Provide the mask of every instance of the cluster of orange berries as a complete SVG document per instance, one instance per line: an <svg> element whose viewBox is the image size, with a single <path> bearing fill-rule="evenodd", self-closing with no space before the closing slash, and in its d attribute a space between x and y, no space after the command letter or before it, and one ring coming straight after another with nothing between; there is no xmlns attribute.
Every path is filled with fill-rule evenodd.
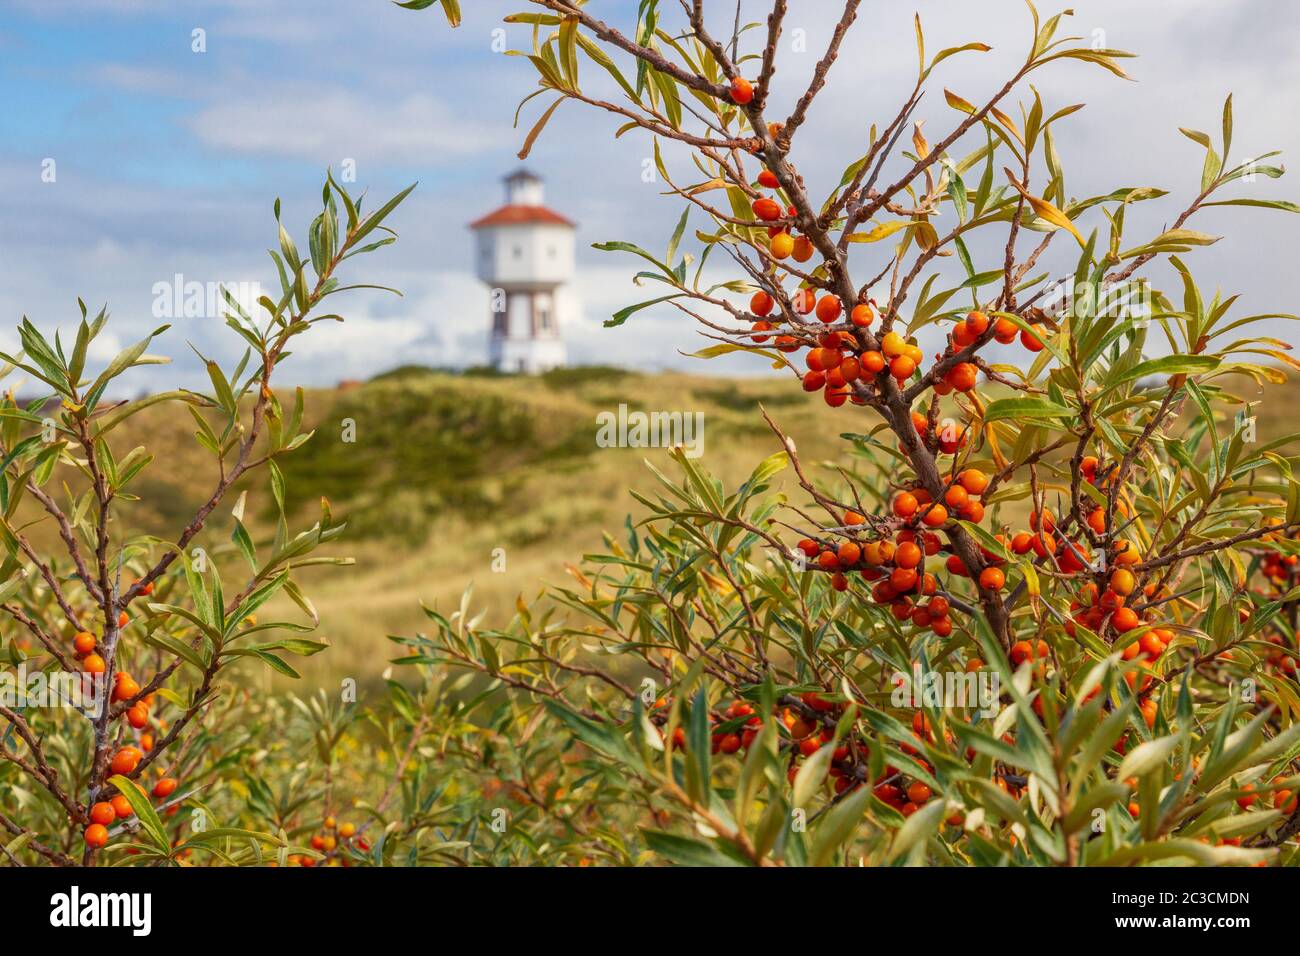
<svg viewBox="0 0 1300 956"><path fill-rule="evenodd" d="M843 710L843 706L815 691L799 694L798 705L779 707L776 715L789 740L790 761L787 771L788 779L792 784L799 770L799 759L811 756L835 738L834 722ZM710 715L719 730L712 735L712 753L731 754L750 747L757 735L762 721L751 704L739 699L731 702L720 718ZM932 797L931 787L919 780L905 781L897 767L885 766L874 788L875 796L909 816ZM853 748L844 740L832 752L829 773L836 794L864 786L863 775L860 771L868 754L866 744L859 743ZM685 732L679 727L673 741L676 747L685 747ZM902 745L905 752L917 754L917 749ZM923 715L918 714L913 727L918 727ZM887 782L898 778L900 783Z"/></svg>
<svg viewBox="0 0 1300 956"><path fill-rule="evenodd" d="M713 733L711 737L711 749L714 754L733 754L742 749L750 746L762 722L761 717L756 714L754 707L744 700L735 700L727 707L722 716L722 721L733 722L744 717L744 726L739 729ZM719 719L711 713L710 718L715 725L719 723Z"/></svg>
<svg viewBox="0 0 1300 956"><path fill-rule="evenodd" d="M80 661L83 672L94 675L103 674L107 668L106 660L97 652L98 642L94 634L88 631L79 631L73 637L73 647L75 654ZM119 614L118 627L123 629L129 622L129 616L123 611Z"/></svg>
<svg viewBox="0 0 1300 956"><path fill-rule="evenodd" d="M118 820L125 820L135 815L129 800L120 792L108 800L94 803L89 811L90 824L84 832L85 843L91 848L100 849L107 844L109 837L108 827ZM127 747L119 751L113 758L114 773L120 772L117 767L129 764L132 771L143 756L135 748ZM180 784L175 778L163 777L153 786L152 795L158 799L165 799L173 794Z"/></svg>
<svg viewBox="0 0 1300 956"><path fill-rule="evenodd" d="M1279 810L1288 815L1296 812L1300 802L1296 793L1289 789L1279 787L1272 791L1272 805L1274 809ZM1255 784L1246 784L1241 789L1248 792L1236 800L1241 809L1248 809L1260 800L1261 794L1256 792ZM1274 778L1272 782L1274 786L1282 783L1288 778L1280 775Z"/></svg>
<svg viewBox="0 0 1300 956"><path fill-rule="evenodd" d="M862 541L852 537L833 546L807 537L797 547L822 570L832 574L832 587L844 592L850 584L845 572L859 571L863 579L874 584L870 593L877 604L889 604L894 618L946 637L953 630L950 601L938 592L938 580L925 569L925 559L945 549L936 531L950 520L949 508L959 516L978 523L984 517L984 506L979 497L988 487L989 478L980 469L970 468L959 473L946 489L942 502L935 502L922 487L900 492L893 499L892 512L903 523L894 536ZM990 567L981 571L980 584L997 591L1006 581L1001 569ZM863 526L867 519L852 510L844 515L844 528ZM956 555L949 556L947 568L965 573L965 566Z"/></svg>
<svg viewBox="0 0 1300 956"><path fill-rule="evenodd" d="M151 708L155 702L153 693L139 698L141 688L128 672L117 672L110 702L126 702L139 697L124 714L130 726L136 730L141 730L148 726ZM138 746L127 744L115 751L109 762L109 771L116 775L128 775L134 773L146 754L154 749L153 733L146 732L139 735ZM95 849L106 845L108 837L107 826L115 818L109 817L106 821L96 818L95 808L99 809L98 817L108 816L103 808L110 804L98 802L92 809L92 823L85 832L86 843ZM164 800L175 792L179 783L175 778L161 777L152 789L152 796ZM119 794L110 802L118 818L123 819L130 815L128 801ZM169 816L178 809L174 806L167 809Z"/></svg>
<svg viewBox="0 0 1300 956"><path fill-rule="evenodd" d="M1296 585L1297 575L1300 571L1300 556L1270 550L1261 557L1259 570L1271 586L1271 593L1262 592L1267 599L1275 600L1289 592ZM1271 647L1265 650L1264 657L1269 664L1293 677L1297 676L1298 669L1295 644L1290 644L1284 635L1273 630L1264 639ZM1270 532L1262 537L1263 542L1275 542L1282 538L1281 532ZM1282 524L1282 518L1270 518L1267 523L1271 525ZM1293 534L1289 539L1294 540L1297 536Z"/></svg>
<svg viewBox="0 0 1300 956"><path fill-rule="evenodd" d="M325 854L333 864L333 856L341 845L346 845L355 841L355 846L364 852L370 848L364 839L356 837L357 829L354 823L348 822L338 823L333 816L327 816L322 822L323 832L313 834L310 839L310 846L315 850ZM305 856L294 856L289 858L288 862L310 868L319 862L314 858ZM348 866L347 860L343 857L341 865Z"/></svg>
<svg viewBox="0 0 1300 956"><path fill-rule="evenodd" d="M1260 570L1270 583L1279 588L1289 590L1300 568L1300 556L1293 554L1287 554L1277 551L1269 551L1264 554L1261 560ZM1278 532L1271 532L1264 535L1261 540L1265 542L1276 542L1283 536ZM1283 522L1281 518L1271 518L1266 521L1266 526L1279 525ZM1294 534L1289 537L1294 541L1298 536Z"/></svg>
<svg viewBox="0 0 1300 956"><path fill-rule="evenodd" d="M115 676L114 688L111 697L112 702L120 702L135 701L124 713L127 720L132 729L141 730L148 726L150 709L154 701L154 694L150 694L140 697L141 688L129 673L118 671Z"/></svg>
<svg viewBox="0 0 1300 956"><path fill-rule="evenodd" d="M991 339L1001 344L1011 344L1018 336L1022 346L1032 353L1040 352L1044 347L1041 330L1032 326L1028 329L1022 329L1015 323L1001 316L992 322L983 312L973 311L967 315L963 321L957 322L949 335L951 345L957 349L963 349L975 344L985 337L991 326L992 332Z"/></svg>
<svg viewBox="0 0 1300 956"><path fill-rule="evenodd" d="M102 674L107 670L106 660L97 652L98 640L92 632L82 630L76 633L73 639L73 647L75 655L81 662L83 672L95 675ZM126 627L131 619L124 609L118 614L117 623L119 630ZM152 581L141 587L141 596L151 595L155 589Z"/></svg>

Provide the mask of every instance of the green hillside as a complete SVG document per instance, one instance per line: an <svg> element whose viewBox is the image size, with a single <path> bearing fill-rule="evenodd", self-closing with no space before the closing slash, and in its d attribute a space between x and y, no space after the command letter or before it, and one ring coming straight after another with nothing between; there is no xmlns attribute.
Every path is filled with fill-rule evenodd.
<svg viewBox="0 0 1300 956"><path fill-rule="evenodd" d="M507 615L521 594L530 599L547 583L567 581L565 565L600 547L602 531L620 532L627 515L639 508L627 489L651 491L655 482L644 461L669 469L666 448L598 448L597 415L626 405L633 410L699 412L704 414L703 466L730 483L742 481L758 460L780 449L758 412L760 401L793 438L808 462L847 451L838 433L858 428L852 409L833 410L783 379L724 379L676 374L640 374L599 367L567 369L535 377L463 374L404 368L353 388L308 391L305 420L315 437L282 461L297 529L314 521L322 495L350 526L333 553L355 557L356 566L303 571L304 586L322 616L321 637L336 646L302 664L308 680L376 674L393 652L386 633L411 633L425 626L420 602L455 609L466 586L474 585L476 606ZM139 529L172 535L209 491L215 477L210 458L193 440L190 417L164 406L143 411L119 431L123 448L145 443L157 451L157 460L134 486L142 498L129 515ZM272 499L264 477L248 487L246 512L255 534L271 532ZM232 526L228 507L217 510L204 533L210 548L227 541ZM504 549L505 571L493 571L495 549ZM262 613L300 615L291 605Z"/></svg>

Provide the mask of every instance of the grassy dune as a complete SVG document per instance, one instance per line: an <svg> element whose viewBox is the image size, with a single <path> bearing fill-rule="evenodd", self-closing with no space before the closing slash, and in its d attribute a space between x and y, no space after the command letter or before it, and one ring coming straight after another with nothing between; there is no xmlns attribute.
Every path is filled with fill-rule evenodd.
<svg viewBox="0 0 1300 956"><path fill-rule="evenodd" d="M811 462L832 456L841 461L848 447L837 434L861 427L851 411L833 410L780 379L720 379L678 374L645 375L603 368L578 368L536 377L461 375L405 368L350 389L308 391L305 422L316 434L305 446L283 460L294 531L315 521L321 495L350 526L332 553L356 558L355 567L307 569L300 578L322 617L320 637L334 646L299 667L310 682L375 676L396 650L384 635L413 633L426 625L419 603L454 611L465 588L473 583L475 606L496 615L509 615L519 594L531 599L549 582L567 581L565 565L602 546L602 531L622 534L625 519L640 508L627 489L653 493L656 482L645 461L672 472L665 448L597 448L597 415L625 403L632 410L704 413L703 466L733 486L744 479L757 461L780 448L757 411L760 401ZM211 462L193 439L189 416L159 407L136 415L119 439L125 449L143 442L159 452L137 488L142 500L129 514L133 526L173 536L188 511L205 498L215 478ZM273 532L269 485L261 478L247 486L246 517L260 545ZM228 506L221 508L203 534L210 549L228 541L232 525ZM264 609L261 618L302 615L286 601ZM504 549L505 571L494 571L494 549ZM228 583L240 579L241 567L228 563ZM355 441L344 441L349 421Z"/></svg>

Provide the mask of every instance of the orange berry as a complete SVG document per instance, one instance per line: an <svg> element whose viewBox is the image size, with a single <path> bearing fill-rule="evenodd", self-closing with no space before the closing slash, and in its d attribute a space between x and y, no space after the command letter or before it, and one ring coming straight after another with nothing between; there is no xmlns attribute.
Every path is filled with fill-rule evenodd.
<svg viewBox="0 0 1300 956"><path fill-rule="evenodd" d="M905 353L907 343L898 333L892 331L883 336L880 342L881 348L884 354L892 359L900 356Z"/></svg>
<svg viewBox="0 0 1300 956"><path fill-rule="evenodd" d="M808 368L815 371L828 371L839 366L843 360L842 354L839 350L825 347L817 347L810 350L805 358L805 362Z"/></svg>
<svg viewBox="0 0 1300 956"><path fill-rule="evenodd" d="M846 402L851 393L851 389L846 385L836 386L829 384L823 394L824 399L827 405L831 407L840 407Z"/></svg>
<svg viewBox="0 0 1300 956"><path fill-rule="evenodd" d="M1038 557L1043 558L1055 554L1057 547L1057 541L1049 534L1039 532L1033 536L1031 545L1033 550Z"/></svg>
<svg viewBox="0 0 1300 956"><path fill-rule="evenodd" d="M941 526L947 521L949 516L946 508L940 504L933 504L926 511L922 518L923 523L927 526L932 528Z"/></svg>
<svg viewBox="0 0 1300 956"><path fill-rule="evenodd" d="M83 671L92 674L103 674L106 669L106 663L102 657L97 654L92 653L87 655L82 662Z"/></svg>
<svg viewBox="0 0 1300 956"><path fill-rule="evenodd" d="M892 506L893 513L897 516L903 518L909 518L915 514L919 505L916 496L909 492L902 492L895 496Z"/></svg>
<svg viewBox="0 0 1300 956"><path fill-rule="evenodd" d="M833 295L825 295L818 301L815 309L817 318L825 324L831 324L839 318L842 312L842 306L839 298Z"/></svg>
<svg viewBox="0 0 1300 956"><path fill-rule="evenodd" d="M112 773L126 775L135 770L143 756L142 752L135 747L127 746L119 750L113 757L110 766Z"/></svg>
<svg viewBox="0 0 1300 956"><path fill-rule="evenodd" d="M837 553L833 551L828 550L821 553L818 559L819 566L824 570L831 571L838 570L840 566L840 561Z"/></svg>
<svg viewBox="0 0 1300 956"><path fill-rule="evenodd" d="M1087 519L1090 528L1097 534L1104 534L1106 525L1106 514L1105 509L1098 507L1090 512Z"/></svg>
<svg viewBox="0 0 1300 956"><path fill-rule="evenodd" d="M907 796L912 803L919 805L924 803L929 800L932 795L931 788L923 782L915 781L907 788Z"/></svg>
<svg viewBox="0 0 1300 956"><path fill-rule="evenodd" d="M890 574L889 582L896 592L905 593L914 589L918 580L918 575L915 569L900 567L896 567Z"/></svg>
<svg viewBox="0 0 1300 956"><path fill-rule="evenodd" d="M1147 698L1140 706L1140 711L1148 728L1154 728L1158 714L1158 702L1152 698Z"/></svg>
<svg viewBox="0 0 1300 956"><path fill-rule="evenodd" d="M1127 540L1122 540L1116 546L1116 553L1112 563L1117 565L1126 566L1133 565L1139 563L1141 559L1137 547Z"/></svg>
<svg viewBox="0 0 1300 956"><path fill-rule="evenodd" d="M989 567L980 572L979 580L980 586L988 590L999 591L1005 586L1005 576L1001 569L994 567Z"/></svg>
<svg viewBox="0 0 1300 956"><path fill-rule="evenodd" d="M945 381L957 391L966 392L973 390L977 383L978 369L974 364L964 362L956 365L945 375Z"/></svg>
<svg viewBox="0 0 1300 956"><path fill-rule="evenodd" d="M860 366L863 371L872 376L877 374L882 371L885 365L885 358L879 351L868 351L861 354Z"/></svg>
<svg viewBox="0 0 1300 956"><path fill-rule="evenodd" d="M1138 645L1143 653L1147 654L1152 659L1156 659L1163 653L1166 648L1165 642L1153 631L1147 631L1139 640Z"/></svg>
<svg viewBox="0 0 1300 956"><path fill-rule="evenodd" d="M970 497L966 489L961 484L953 484L945 492L944 499L946 504L950 507L960 511L969 503Z"/></svg>
<svg viewBox="0 0 1300 956"><path fill-rule="evenodd" d="M1135 580L1133 574L1129 571L1121 568L1112 572L1109 581L1109 586L1110 590L1119 595L1126 596L1133 592L1135 585Z"/></svg>
<svg viewBox="0 0 1300 956"><path fill-rule="evenodd" d="M874 319L874 312L871 306L865 303L855 305L851 312L850 319L853 324L858 327L863 328L870 326Z"/></svg>
<svg viewBox="0 0 1300 956"><path fill-rule="evenodd" d="M776 175L771 170L765 169L759 173L758 182L765 187L774 189L779 187L779 181Z"/></svg>
<svg viewBox="0 0 1300 956"><path fill-rule="evenodd" d="M86 656L90 654L94 651L96 644L96 639L92 633L85 631L81 631L76 634L74 638L74 648L78 656Z"/></svg>
<svg viewBox="0 0 1300 956"><path fill-rule="evenodd" d="M1039 352L1044 348L1044 344L1040 336L1039 330L1040 326L1031 326L1036 331L1022 330L1020 333L1020 340L1023 346L1028 350L1032 352Z"/></svg>
<svg viewBox="0 0 1300 956"><path fill-rule="evenodd" d="M1031 550L1034 540L1034 536L1026 532L1019 532L1013 538L1011 544L1011 548L1013 552L1019 555L1027 554Z"/></svg>
<svg viewBox="0 0 1300 956"><path fill-rule="evenodd" d="M814 256L815 248L811 240L805 236L797 236L794 241L794 246L792 255L796 262L803 263L808 261Z"/></svg>
<svg viewBox="0 0 1300 956"><path fill-rule="evenodd" d="M143 729L148 723L148 709L144 706L142 702L138 702L128 709L126 713L128 723L135 729Z"/></svg>
<svg viewBox="0 0 1300 956"><path fill-rule="evenodd" d="M760 290L753 295L750 302L750 310L753 314L763 317L769 315L775 306L775 302L772 296L765 291Z"/></svg>
<svg viewBox="0 0 1300 956"><path fill-rule="evenodd" d="M108 832L106 827L100 824L96 823L87 827L84 834L85 841L88 846L96 849L104 847L108 841Z"/></svg>
<svg viewBox="0 0 1300 956"><path fill-rule="evenodd" d="M90 818L93 823L106 826L112 823L116 818L116 814L111 803L107 802L97 802L91 807L90 814Z"/></svg>
<svg viewBox="0 0 1300 956"><path fill-rule="evenodd" d="M130 803L124 795L118 794L111 799L111 804L117 818L122 819L127 819L134 815L134 811Z"/></svg>
<svg viewBox="0 0 1300 956"><path fill-rule="evenodd" d="M989 479L981 470L974 468L969 468L962 471L958 476L958 483L971 495L981 495L989 485Z"/></svg>
<svg viewBox="0 0 1300 956"><path fill-rule="evenodd" d="M738 105L744 106L752 102L754 94L753 87L749 80L738 76L732 79L730 86L730 94L732 101Z"/></svg>
<svg viewBox="0 0 1300 956"><path fill-rule="evenodd" d="M820 371L809 371L804 376L802 380L802 386L805 391L810 392L820 391L826 384L826 374Z"/></svg>
<svg viewBox="0 0 1300 956"><path fill-rule="evenodd" d="M1111 622L1115 630L1121 634L1134 629L1139 626L1140 622L1137 614L1131 608L1125 607L1121 607L1114 612L1111 617Z"/></svg>
<svg viewBox="0 0 1300 956"><path fill-rule="evenodd" d="M857 564L861 557L861 547L856 543L851 541L847 541L840 544L838 551L838 557L842 567L851 567Z"/></svg>
<svg viewBox="0 0 1300 956"><path fill-rule="evenodd" d="M794 246L794 240L787 232L781 232L771 238L769 246L770 255L777 260L783 260L787 258L792 254Z"/></svg>
<svg viewBox="0 0 1300 956"><path fill-rule="evenodd" d="M923 554L921 548L910 540L899 545L895 553L895 562L898 567L907 568L915 568L920 564Z"/></svg>
<svg viewBox="0 0 1300 956"><path fill-rule="evenodd" d="M989 326L989 320L987 316L982 313L977 311L973 311L967 315L964 324L967 333L973 341L983 335Z"/></svg>
<svg viewBox="0 0 1300 956"><path fill-rule="evenodd" d="M893 377L901 381L908 379L915 371L916 367L916 363L910 356L904 355L900 355L892 360L890 366L890 370Z"/></svg>
<svg viewBox="0 0 1300 956"><path fill-rule="evenodd" d="M129 617L126 611L121 611L117 620L118 627L122 628L126 627L129 621Z"/></svg>
<svg viewBox="0 0 1300 956"><path fill-rule="evenodd" d="M1008 344L1015 340L1017 335L1020 330L1016 324L1008 319L1004 318L998 318L994 326L994 336L995 340L1002 344Z"/></svg>
<svg viewBox="0 0 1300 956"><path fill-rule="evenodd" d="M791 299L791 303L796 312L802 315L806 315L813 311L816 301L816 296L810 289L802 288L795 292Z"/></svg>
<svg viewBox="0 0 1300 956"><path fill-rule="evenodd" d="M112 695L112 701L123 701L132 699L140 693L140 687L129 674L119 671L116 676L114 689Z"/></svg>

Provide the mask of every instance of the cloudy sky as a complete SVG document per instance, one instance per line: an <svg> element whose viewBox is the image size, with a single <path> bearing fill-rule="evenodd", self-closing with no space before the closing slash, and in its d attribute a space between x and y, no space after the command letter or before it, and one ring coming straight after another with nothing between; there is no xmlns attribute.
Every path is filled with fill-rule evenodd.
<svg viewBox="0 0 1300 956"><path fill-rule="evenodd" d="M500 203L500 175L513 168L524 130L512 128L516 103L536 86L529 63L499 54L501 15L526 6L523 0L468 0L463 27L451 32L439 12L409 13L381 0L0 0L0 226L0 327L11 329L25 313L44 329L73 327L78 296L114 315L102 354L154 327L155 284L174 281L276 283L266 249L274 245L273 202L278 196L302 248L327 167L355 166L358 184L382 198L417 179L421 185L392 219L402 241L354 264L351 279L401 288L405 298L357 293L335 301L348 320L301 339L288 377L321 385L411 362L441 366L477 364L485 357L488 292L472 278L469 221ZM1069 194L1082 197L1121 186L1155 185L1172 191L1168 200L1146 205L1131 227L1154 234L1197 189L1203 153L1177 127L1218 131L1223 96L1234 93L1236 157L1300 148L1300 5L1278 0L1076 0L1068 32L1138 53L1128 83L1085 64L1067 63L1033 77L1049 108L1088 103L1057 130ZM641 312L619 330L600 327L611 311L651 295L631 284L636 262L590 249L591 242L624 238L661 251L682 208L642 176L649 143L635 134L614 141L615 121L565 103L528 161L547 181L549 204L577 220L583 323L568 330L571 359L655 368L700 366L678 353L706 345L672 309ZM887 123L915 75L911 11L922 14L930 52L978 38L995 49L946 61L919 114L933 142L956 115L941 102L944 86L973 101L998 87L1025 55L1031 25L1022 0L914 0L913 4L867 0L836 69L793 155L815 194L834 187L845 164L862 153L871 122ZM1204 286L1242 292L1250 311L1300 311L1293 282L1300 216L1230 208L1205 215L1191 225L1229 238L1190 257ZM781 53L773 113L788 109L819 57L841 4L831 0L796 0ZM176 358L172 367L132 372L139 387L194 381L198 368L185 342L221 356L239 354L232 334L213 319L181 317L158 349ZM1237 187L1237 194L1300 199L1300 182L1286 177ZM589 9L615 24L631 24L635 0L592 0ZM530 45L529 27L507 27L504 40L513 49ZM752 363L738 358L710 368L756 371ZM746 19L756 19L765 4L746 1ZM545 99L525 107L525 130ZM597 93L610 85L587 72Z"/></svg>

